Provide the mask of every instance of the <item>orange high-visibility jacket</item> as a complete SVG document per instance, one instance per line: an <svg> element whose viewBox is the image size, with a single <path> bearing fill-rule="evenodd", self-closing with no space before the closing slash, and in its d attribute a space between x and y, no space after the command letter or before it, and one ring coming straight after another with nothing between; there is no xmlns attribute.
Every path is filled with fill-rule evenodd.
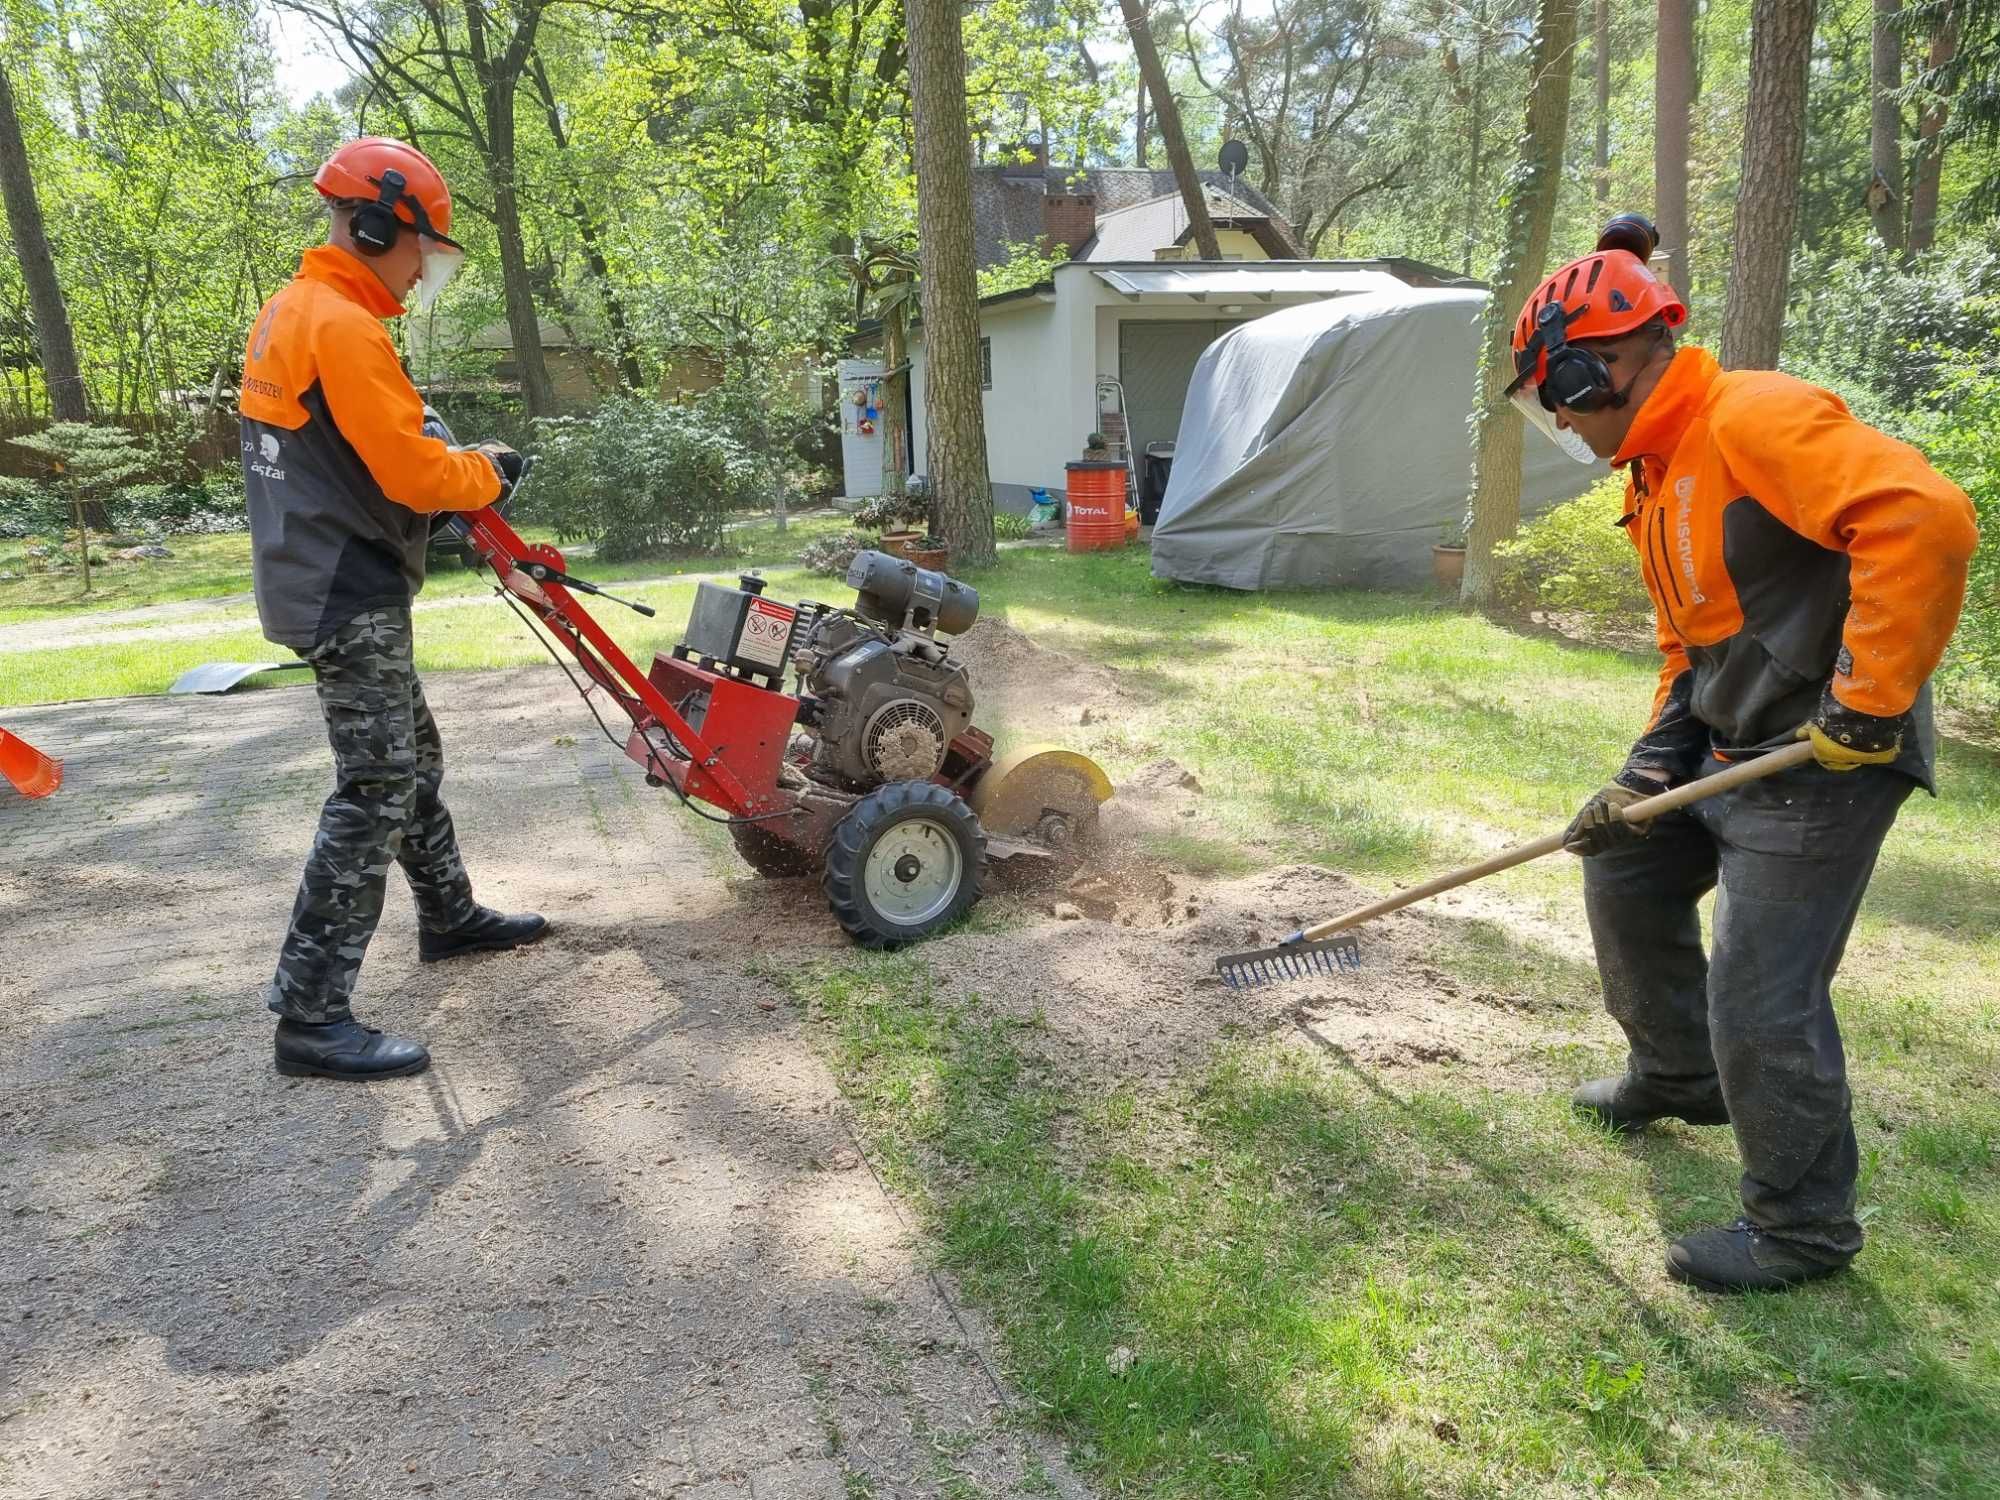
<svg viewBox="0 0 2000 1500"><path fill-rule="evenodd" d="M1978 530L1970 500L1915 449L1858 421L1837 395L1775 371L1724 372L1706 350L1682 349L1641 408L1615 462L1629 471L1624 527L1639 553L1664 659L1651 721L1627 765L1665 770L1677 781L1692 775L1708 752L1786 743L1817 708L1827 686L1845 707L1882 718L1911 715L1898 767L1930 787L1936 746L1928 682L1958 621Z"/></svg>
<svg viewBox="0 0 2000 1500"><path fill-rule="evenodd" d="M382 319L401 315L403 307L366 265L343 249L322 245L305 253L297 276L266 303L249 333L240 405L243 467L253 546L253 581L265 637L293 648L310 648L362 611L410 602L423 583L431 512L477 509L498 497L501 478L490 459L422 434L423 402L403 371Z"/></svg>

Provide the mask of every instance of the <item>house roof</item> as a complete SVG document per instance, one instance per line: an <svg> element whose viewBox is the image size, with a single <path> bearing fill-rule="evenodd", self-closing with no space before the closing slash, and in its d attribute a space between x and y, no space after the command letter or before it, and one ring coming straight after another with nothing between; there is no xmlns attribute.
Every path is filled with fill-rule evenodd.
<svg viewBox="0 0 2000 1500"><path fill-rule="evenodd" d="M980 268L1007 263L1011 246L1039 242L1045 231L1043 200L1047 194L1090 192L1096 196L1098 219L1178 194L1171 169L1112 167L1049 167L1039 171L1010 166L981 166L971 172L976 258ZM1196 173L1205 188L1241 207L1236 217L1264 217L1283 228L1285 241L1291 242L1290 229L1274 205L1247 182L1215 169ZM1158 245L1148 245L1142 253L1149 255Z"/></svg>
<svg viewBox="0 0 2000 1500"><path fill-rule="evenodd" d="M1151 258L1157 249L1186 242L1192 232L1184 204L1177 191L1108 213L1099 213L1095 237L1078 251L1074 259L1090 261L1137 260ZM1261 244L1270 238L1271 216L1238 196L1204 183L1203 191L1214 226L1239 228L1258 236ZM1266 242L1265 249L1276 258L1290 258L1290 246L1280 241L1276 252Z"/></svg>

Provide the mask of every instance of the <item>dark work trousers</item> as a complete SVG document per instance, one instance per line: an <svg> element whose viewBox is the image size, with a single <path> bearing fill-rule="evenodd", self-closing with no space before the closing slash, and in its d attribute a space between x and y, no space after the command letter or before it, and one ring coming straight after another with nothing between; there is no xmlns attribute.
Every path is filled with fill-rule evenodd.
<svg viewBox="0 0 2000 1500"><path fill-rule="evenodd" d="M476 909L450 817L439 795L443 771L441 743L414 667L410 610L402 607L364 612L303 656L311 664L335 762L335 789L324 805L272 982L265 993L269 1009L290 1020L313 1023L350 1019L351 996L364 955L380 917L389 867L400 863L415 898L420 922L428 931L449 931L470 919Z"/></svg>
<svg viewBox="0 0 2000 1500"><path fill-rule="evenodd" d="M1863 1241L1855 1210L1857 1155L1843 1050L1829 988L1884 839L1915 782L1887 766L1834 774L1811 762L1659 819L1648 837L1584 860L1586 903L1607 1007L1630 1041L1629 1075L1665 1102L1691 1105L1724 1097L1742 1161L1741 1196L1748 1221L1809 1257L1834 1263L1854 1256ZM1711 954L1703 954L1697 902L1716 889ZM1725 766L1711 758L1699 774L1710 776Z"/></svg>

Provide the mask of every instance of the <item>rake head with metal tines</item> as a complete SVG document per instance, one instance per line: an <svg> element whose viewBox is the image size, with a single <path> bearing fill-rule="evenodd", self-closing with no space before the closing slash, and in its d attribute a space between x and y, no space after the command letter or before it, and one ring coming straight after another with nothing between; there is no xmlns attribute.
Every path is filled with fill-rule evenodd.
<svg viewBox="0 0 2000 1500"><path fill-rule="evenodd" d="M1358 941L1351 933L1316 941L1306 941L1301 933L1295 933L1273 948L1221 957L1216 963L1217 973L1230 989L1252 988L1291 979L1334 974L1362 967Z"/></svg>

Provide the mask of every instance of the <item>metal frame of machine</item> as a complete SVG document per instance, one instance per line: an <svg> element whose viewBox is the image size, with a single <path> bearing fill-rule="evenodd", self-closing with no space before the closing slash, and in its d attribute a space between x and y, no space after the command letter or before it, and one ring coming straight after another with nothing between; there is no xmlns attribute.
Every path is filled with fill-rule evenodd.
<svg viewBox="0 0 2000 1500"><path fill-rule="evenodd" d="M653 785L668 786L694 812L698 802L718 810L745 861L769 876L819 874L834 915L864 947L893 947L922 937L962 915L980 897L988 857L1066 863L1092 836L1097 807L1112 795L1103 771L1085 757L1056 747L1034 746L994 763L992 737L971 724L971 691L963 686L963 722L935 754L944 719L925 702L896 716L893 701L869 714L860 736L874 746L911 747L905 766L936 765L927 776L877 779L829 772L814 730L843 705L805 691L785 692L783 679L796 651L811 657L823 675L831 670L820 658L862 633L878 641L889 632L913 656L964 675L932 632L968 629L977 612L977 594L954 580L879 553L861 553L847 578L860 592L856 608L843 610L815 602L787 605L763 598L761 580L746 576L737 590L702 583L685 640L643 672L580 603L577 594L604 596L652 617L652 608L624 600L570 574L559 549L524 541L494 507L454 515L447 525L495 574L505 598L532 611L581 667L590 684L610 697L633 723L622 747ZM922 728L897 727L914 716Z"/></svg>

